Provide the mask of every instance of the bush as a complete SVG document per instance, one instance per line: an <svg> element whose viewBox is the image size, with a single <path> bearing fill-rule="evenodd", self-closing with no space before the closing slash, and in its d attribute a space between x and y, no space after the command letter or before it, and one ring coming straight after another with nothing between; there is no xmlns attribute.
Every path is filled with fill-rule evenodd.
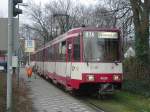
<svg viewBox="0 0 150 112"><path fill-rule="evenodd" d="M134 93L140 94L146 96L150 96L150 69L149 67L142 64L135 58L129 58L125 60L124 60L123 64L124 70L124 78L123 89Z"/></svg>
<svg viewBox="0 0 150 112"><path fill-rule="evenodd" d="M149 85L150 82L147 80L125 80L123 84L123 90L129 91L133 93L142 95L143 96L150 97L150 83Z"/></svg>
<svg viewBox="0 0 150 112"><path fill-rule="evenodd" d="M140 63L136 58L127 58L129 59L125 59L123 63L124 71L124 78L128 80L145 80L150 79L150 67Z"/></svg>

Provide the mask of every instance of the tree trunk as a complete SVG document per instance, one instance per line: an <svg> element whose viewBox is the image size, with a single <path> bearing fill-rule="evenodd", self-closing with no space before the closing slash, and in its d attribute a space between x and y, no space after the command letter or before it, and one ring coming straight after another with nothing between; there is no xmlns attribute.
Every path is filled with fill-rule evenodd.
<svg viewBox="0 0 150 112"><path fill-rule="evenodd" d="M147 5L147 3L139 3L139 1L134 0L130 0L132 8L133 14L134 23L135 31L135 49L137 58L141 63L145 65L149 64L149 9Z"/></svg>

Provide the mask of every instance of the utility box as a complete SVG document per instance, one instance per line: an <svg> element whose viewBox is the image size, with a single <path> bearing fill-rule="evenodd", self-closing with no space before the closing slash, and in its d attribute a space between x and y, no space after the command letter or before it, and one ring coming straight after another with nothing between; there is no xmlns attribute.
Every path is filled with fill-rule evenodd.
<svg viewBox="0 0 150 112"><path fill-rule="evenodd" d="M12 67L18 67L18 56L12 56Z"/></svg>

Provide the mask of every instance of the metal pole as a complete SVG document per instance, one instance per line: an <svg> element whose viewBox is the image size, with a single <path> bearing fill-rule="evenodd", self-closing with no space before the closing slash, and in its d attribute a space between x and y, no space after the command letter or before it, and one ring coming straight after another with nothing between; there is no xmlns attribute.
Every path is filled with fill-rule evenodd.
<svg viewBox="0 0 150 112"><path fill-rule="evenodd" d="M29 66L30 64L30 51L29 53Z"/></svg>
<svg viewBox="0 0 150 112"><path fill-rule="evenodd" d="M6 97L7 101L6 105L7 111L7 112L11 112L12 110L12 37L13 33L12 29L13 30L12 26L13 22L13 11L12 13L13 9L13 0L9 0L8 3L8 54L7 58L8 56L7 61L7 99Z"/></svg>
<svg viewBox="0 0 150 112"><path fill-rule="evenodd" d="M28 31L28 40L31 40L29 28ZM29 66L30 64L30 51L29 53Z"/></svg>
<svg viewBox="0 0 150 112"><path fill-rule="evenodd" d="M19 79L20 67L20 62L19 64L20 60L20 48L18 48L18 89L19 87ZM18 40L20 38L19 31L19 13L18 16ZM20 39L19 41L19 47L20 45ZM18 10L19 8L19 3L18 5Z"/></svg>

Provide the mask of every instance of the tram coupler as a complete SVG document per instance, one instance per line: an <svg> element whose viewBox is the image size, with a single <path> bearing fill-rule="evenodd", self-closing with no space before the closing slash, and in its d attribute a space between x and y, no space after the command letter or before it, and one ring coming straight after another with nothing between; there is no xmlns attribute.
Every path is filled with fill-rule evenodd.
<svg viewBox="0 0 150 112"><path fill-rule="evenodd" d="M113 84L107 83L105 84L100 84L100 86L98 92L100 95L111 94L113 94L114 88Z"/></svg>

